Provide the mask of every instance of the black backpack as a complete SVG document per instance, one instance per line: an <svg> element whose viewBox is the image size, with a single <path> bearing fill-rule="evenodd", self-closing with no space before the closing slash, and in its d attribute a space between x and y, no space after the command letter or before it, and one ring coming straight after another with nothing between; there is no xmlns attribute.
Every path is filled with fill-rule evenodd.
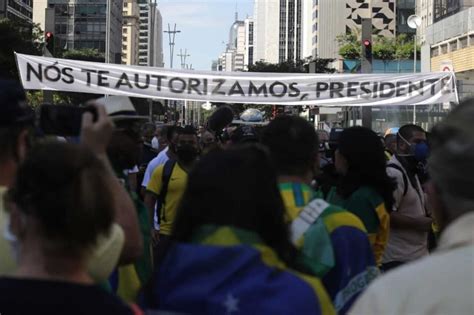
<svg viewBox="0 0 474 315"><path fill-rule="evenodd" d="M177 161L173 160L167 160L169 161L165 162L163 171L162 176L162 186L159 194L157 199L157 203L156 212L157 210L158 223L160 223L162 218L165 222L166 221L166 217L164 209L162 214L161 212L164 207L167 193L170 180L172 172Z"/></svg>
<svg viewBox="0 0 474 315"><path fill-rule="evenodd" d="M404 170L398 165L393 163L386 164L388 168L393 168L401 172L403 177L404 189L403 196L405 196L407 192L408 188L408 180Z"/></svg>

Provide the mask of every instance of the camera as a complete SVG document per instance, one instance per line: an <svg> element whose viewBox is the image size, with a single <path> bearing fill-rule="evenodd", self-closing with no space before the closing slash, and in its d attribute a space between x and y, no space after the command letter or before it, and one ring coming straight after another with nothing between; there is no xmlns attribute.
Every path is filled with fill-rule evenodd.
<svg viewBox="0 0 474 315"><path fill-rule="evenodd" d="M95 107L91 106L78 107L67 105L58 105L44 104L40 106L39 115L39 127L44 134L62 136L77 136L80 134L82 119L82 115L86 112L92 113L94 122L97 120L97 111Z"/></svg>

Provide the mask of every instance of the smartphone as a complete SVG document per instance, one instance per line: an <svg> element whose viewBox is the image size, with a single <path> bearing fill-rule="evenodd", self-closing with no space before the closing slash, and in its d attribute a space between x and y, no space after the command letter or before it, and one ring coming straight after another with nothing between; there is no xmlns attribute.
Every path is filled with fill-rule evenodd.
<svg viewBox="0 0 474 315"><path fill-rule="evenodd" d="M40 106L39 127L45 134L63 136L78 136L80 133L83 113L90 112L94 115L93 121L97 121L97 111L95 107L91 106L80 107L64 105L54 105L44 104Z"/></svg>

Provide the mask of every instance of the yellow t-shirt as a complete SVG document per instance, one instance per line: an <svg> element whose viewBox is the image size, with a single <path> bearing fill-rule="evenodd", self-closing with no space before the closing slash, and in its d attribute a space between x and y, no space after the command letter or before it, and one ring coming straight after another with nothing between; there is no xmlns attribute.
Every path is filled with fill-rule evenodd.
<svg viewBox="0 0 474 315"><path fill-rule="evenodd" d="M187 184L187 173L176 163L172 171L164 204L161 210L160 223L160 234L171 235L172 227L176 212ZM153 173L147 187L147 191L151 192L158 196L162 187L162 180L164 168L164 165L160 165Z"/></svg>

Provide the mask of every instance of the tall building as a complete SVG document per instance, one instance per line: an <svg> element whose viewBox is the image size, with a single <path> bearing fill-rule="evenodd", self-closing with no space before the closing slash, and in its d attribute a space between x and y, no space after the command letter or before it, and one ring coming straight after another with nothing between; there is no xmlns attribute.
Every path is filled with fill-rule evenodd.
<svg viewBox="0 0 474 315"><path fill-rule="evenodd" d="M33 14L33 1L31 0L14 1L0 0L0 18L7 18L19 22L25 22L28 24L32 24Z"/></svg>
<svg viewBox="0 0 474 315"><path fill-rule="evenodd" d="M35 1L33 13L33 19L34 23L38 23L44 28L47 21L49 25L54 25L54 30L49 30L54 33L55 39L55 47L66 50L77 49L92 48L104 53L106 49L107 29L109 26L110 43L109 54L108 56L110 63L121 63L122 45L122 31L123 1L111 1L111 7L107 8L107 0L99 0L94 2L83 0L49 0L47 1ZM48 17L48 22L45 13L45 9L51 9L52 15Z"/></svg>
<svg viewBox="0 0 474 315"><path fill-rule="evenodd" d="M302 10L301 23L302 27L301 34L301 55L302 59L309 57L312 57L313 43L312 45L313 37L313 11L314 5L313 5L316 0L302 0Z"/></svg>
<svg viewBox="0 0 474 315"><path fill-rule="evenodd" d="M163 52L162 35L163 31L162 24L162 17L160 12L157 7L155 2L151 0L138 0L140 15L139 55L139 65L163 67Z"/></svg>
<svg viewBox="0 0 474 315"><path fill-rule="evenodd" d="M372 18L372 25L374 32L379 35L391 37L395 36L397 27L396 12L396 6L397 0L341 0L337 1L329 0L315 0L313 3L313 38L312 42L313 50L313 56L317 56L323 58L338 58L339 47L336 41L336 36L350 32L360 32L362 19L365 18Z"/></svg>
<svg viewBox="0 0 474 315"><path fill-rule="evenodd" d="M279 63L279 47L280 41L284 43L284 39L280 37L279 30L280 32L280 0L255 0L254 5L254 44L254 61L263 61L271 63Z"/></svg>
<svg viewBox="0 0 474 315"><path fill-rule="evenodd" d="M296 60L301 59L301 26L302 22L301 19L301 0L288 0L286 1L280 1L280 8L279 13L280 17L279 26L279 62L283 62L289 60Z"/></svg>
<svg viewBox="0 0 474 315"><path fill-rule="evenodd" d="M133 65L138 65L139 49L139 9L138 4L136 0L124 0L123 15L122 42L122 64Z"/></svg>
<svg viewBox="0 0 474 315"><path fill-rule="evenodd" d="M416 30L409 27L407 23L409 16L414 15L416 6L416 0L396 0L396 34L406 34L411 37L416 34Z"/></svg>
<svg viewBox="0 0 474 315"><path fill-rule="evenodd" d="M254 64L254 22L253 18L249 17L247 17L244 22L245 24L245 54L244 62L246 68L250 65Z"/></svg>
<svg viewBox="0 0 474 315"><path fill-rule="evenodd" d="M254 6L255 50L255 61L262 60L271 63L276 63L289 60L292 61L303 59L312 55L312 9L314 0L255 0Z"/></svg>
<svg viewBox="0 0 474 315"><path fill-rule="evenodd" d="M450 68L456 73L457 86L460 99L474 97L474 0L434 0L432 4L423 6L422 2L417 8L417 12L422 18L422 26L417 31L421 46L422 71L441 71L445 68Z"/></svg>
<svg viewBox="0 0 474 315"><path fill-rule="evenodd" d="M238 18L237 13L236 13L234 22L230 28L229 33L229 37L228 42L226 46L226 51L221 54L218 61L218 68L222 71L243 71L249 65L245 63L246 59L250 59L247 55L249 50L247 46L248 42L248 35L251 31L246 29L246 26L253 28L253 24L249 22L239 21Z"/></svg>

